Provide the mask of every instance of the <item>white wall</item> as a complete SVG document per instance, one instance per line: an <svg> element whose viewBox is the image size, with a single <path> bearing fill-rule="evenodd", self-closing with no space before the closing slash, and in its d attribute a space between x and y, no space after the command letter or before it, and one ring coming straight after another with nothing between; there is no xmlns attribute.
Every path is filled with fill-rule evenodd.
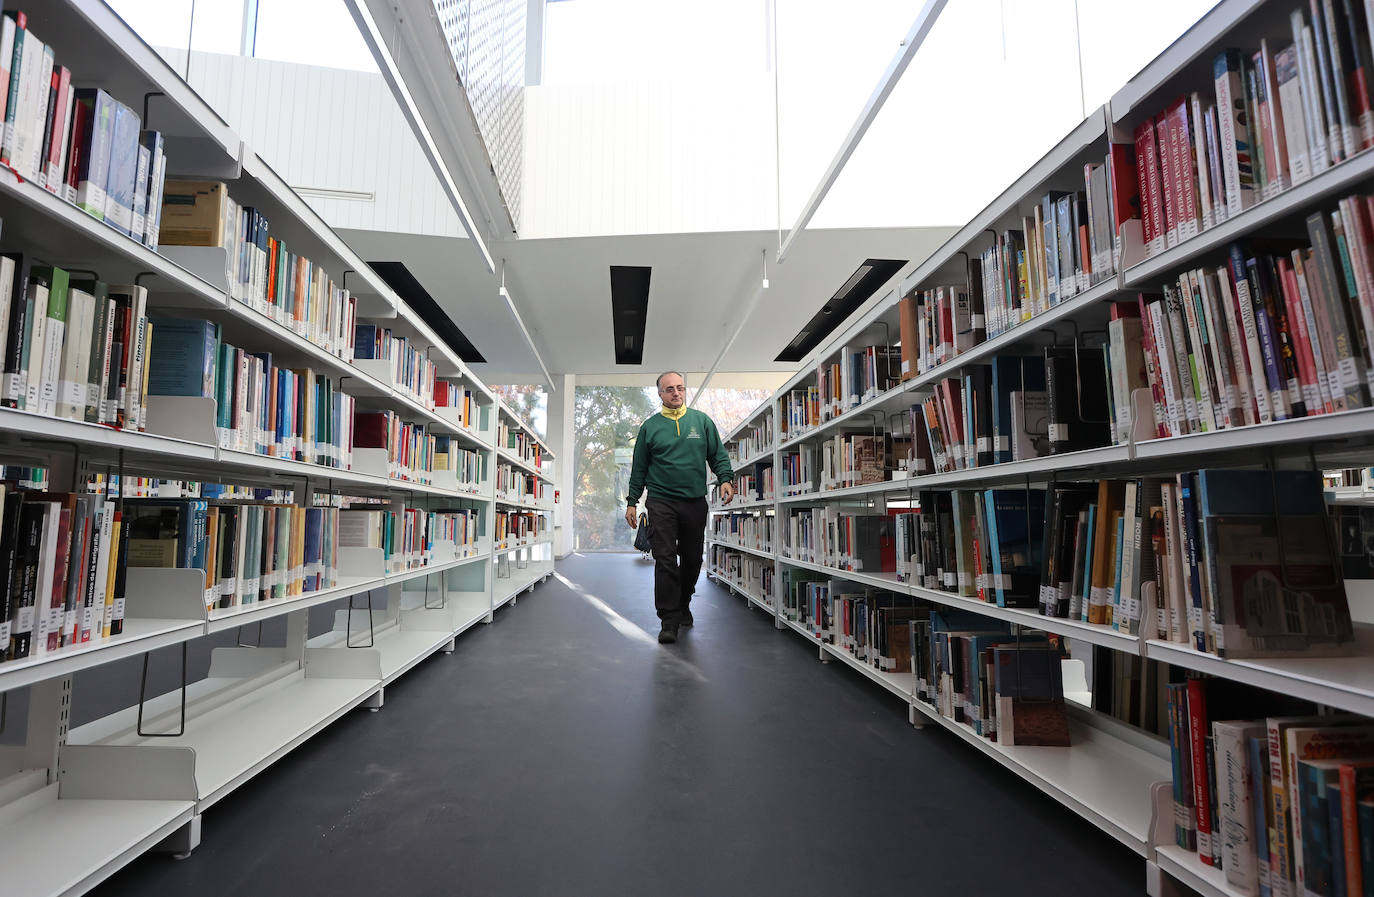
<svg viewBox="0 0 1374 897"><path fill-rule="evenodd" d="M306 194L306 199L332 227L460 237L464 234L430 167L380 75L239 56L197 52L191 57L190 84L292 187L356 191L376 194L372 201L326 198ZM182 72L185 51L160 50Z"/></svg>

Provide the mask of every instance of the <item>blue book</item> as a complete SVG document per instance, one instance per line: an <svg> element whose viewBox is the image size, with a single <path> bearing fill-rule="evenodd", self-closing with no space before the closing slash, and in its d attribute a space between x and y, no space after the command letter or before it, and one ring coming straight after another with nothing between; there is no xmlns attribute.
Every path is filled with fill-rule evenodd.
<svg viewBox="0 0 1374 897"><path fill-rule="evenodd" d="M1259 897L1272 897L1273 893L1269 878L1269 856L1267 832L1269 825L1267 806L1269 778L1266 771L1269 767L1267 737L1251 737L1247 742L1250 769L1251 807L1253 818L1253 830L1257 835L1253 841L1257 856L1259 883Z"/></svg>
<svg viewBox="0 0 1374 897"><path fill-rule="evenodd" d="M1204 604L1200 571L1201 556L1199 552L1201 544L1197 525L1199 505L1196 499L1197 491L1192 474L1180 474L1178 478L1183 518L1184 563L1187 575L1186 580L1190 605L1189 618L1196 650L1206 653L1208 625L1204 617Z"/></svg>
<svg viewBox="0 0 1374 897"><path fill-rule="evenodd" d="M1013 461L1013 447L1017 435L1012 431L1011 394L1025 390L1035 392L1045 392L1045 368L1043 356L1012 356L1002 355L991 358L991 407L994 459L994 463L1007 463Z"/></svg>
<svg viewBox="0 0 1374 897"><path fill-rule="evenodd" d="M308 592L319 591L321 576L322 534L324 508L308 508L306 511L304 541L304 563L305 573L303 591Z"/></svg>
<svg viewBox="0 0 1374 897"><path fill-rule="evenodd" d="M1313 760L1299 759L1296 773L1301 832L1302 868L1306 893L1326 897L1332 897L1333 856L1328 805L1328 788L1333 781L1339 790L1339 770L1342 760Z"/></svg>
<svg viewBox="0 0 1374 897"><path fill-rule="evenodd" d="M1118 518L1115 537L1115 575L1112 608L1112 628L1119 631L1122 617L1120 605L1122 586L1122 565L1124 546L1125 518Z"/></svg>
<svg viewBox="0 0 1374 897"><path fill-rule="evenodd" d="M105 222L123 234L133 236L134 195L136 188L139 142L141 124L138 116L132 109L116 101L114 109L114 121L106 182Z"/></svg>
<svg viewBox="0 0 1374 897"><path fill-rule="evenodd" d="M154 317L152 342L149 358L148 395L215 397L217 355L219 351L219 329L214 322L189 319Z"/></svg>
<svg viewBox="0 0 1374 897"><path fill-rule="evenodd" d="M378 329L375 324L355 324L355 359L372 359L376 357L375 351Z"/></svg>
<svg viewBox="0 0 1374 897"><path fill-rule="evenodd" d="M1335 781L1328 783L1327 790L1328 823L1332 861L1331 897L1344 897L1348 895L1345 870L1345 840L1342 815L1341 792L1338 773Z"/></svg>
<svg viewBox="0 0 1374 897"><path fill-rule="evenodd" d="M1038 606L1045 495L1044 490L1006 489L989 489L984 492L989 532L990 550L994 576L993 585L999 607L1033 608Z"/></svg>
<svg viewBox="0 0 1374 897"><path fill-rule="evenodd" d="M1084 540L1085 550L1079 598L1080 622L1088 622L1091 592L1091 572L1093 557L1092 548L1095 544L1095 530L1097 523L1097 504L1094 502L1088 506L1087 523Z"/></svg>

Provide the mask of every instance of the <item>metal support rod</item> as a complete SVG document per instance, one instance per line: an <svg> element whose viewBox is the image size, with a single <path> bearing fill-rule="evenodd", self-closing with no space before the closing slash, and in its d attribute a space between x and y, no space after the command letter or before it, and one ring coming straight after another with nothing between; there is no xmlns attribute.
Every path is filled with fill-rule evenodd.
<svg viewBox="0 0 1374 897"><path fill-rule="evenodd" d="M817 186L784 240L776 258L779 265L784 261L797 237L807 226L847 163L930 31L946 4L946 0L927 0L893 58L880 78L877 85Z"/></svg>
<svg viewBox="0 0 1374 897"><path fill-rule="evenodd" d="M175 738L184 735L186 720L187 684L187 650L188 642L181 642L181 649L180 722L176 732L148 732L143 729L148 679L149 651L143 654L142 672L141 676L136 730L139 737Z"/></svg>

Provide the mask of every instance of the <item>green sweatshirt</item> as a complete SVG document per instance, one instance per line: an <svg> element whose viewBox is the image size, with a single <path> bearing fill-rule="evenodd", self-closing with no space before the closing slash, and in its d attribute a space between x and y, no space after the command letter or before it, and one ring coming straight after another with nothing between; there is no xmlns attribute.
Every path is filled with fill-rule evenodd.
<svg viewBox="0 0 1374 897"><path fill-rule="evenodd" d="M675 421L660 413L643 422L636 439L627 497L628 506L636 506L647 485L648 497L675 500L692 500L704 497L707 491L706 472L708 462L720 481L734 481L734 470L714 423L704 412L689 408L680 420Z"/></svg>

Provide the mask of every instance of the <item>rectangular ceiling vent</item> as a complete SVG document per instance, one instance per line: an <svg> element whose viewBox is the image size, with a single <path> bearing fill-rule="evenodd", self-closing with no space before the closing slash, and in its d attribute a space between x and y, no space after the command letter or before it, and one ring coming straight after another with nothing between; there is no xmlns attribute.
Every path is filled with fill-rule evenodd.
<svg viewBox="0 0 1374 897"><path fill-rule="evenodd" d="M615 364L642 364L651 272L651 268L646 266L621 266L613 265L609 267L610 278Z"/></svg>
<svg viewBox="0 0 1374 897"><path fill-rule="evenodd" d="M817 346L832 334L884 284L906 264L906 260L882 259L866 259L798 332L775 359L776 362L800 362Z"/></svg>
<svg viewBox="0 0 1374 897"><path fill-rule="evenodd" d="M465 363L482 363L486 360L451 318L402 262L381 262L373 261L367 263L402 300L406 302L425 322L458 356Z"/></svg>

